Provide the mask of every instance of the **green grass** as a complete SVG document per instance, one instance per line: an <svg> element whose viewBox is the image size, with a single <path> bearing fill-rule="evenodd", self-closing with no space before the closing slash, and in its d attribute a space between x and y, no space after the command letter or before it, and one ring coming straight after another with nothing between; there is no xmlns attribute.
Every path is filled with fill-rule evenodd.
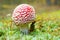
<svg viewBox="0 0 60 40"><path fill-rule="evenodd" d="M49 12L45 12L41 14L38 13L36 16L36 20L37 22L35 24L35 28L34 32L31 33L27 35L25 35L21 33L16 25L12 23L11 17L7 16L9 17L4 17L0 18L1 19L0 22L0 40L60 40L60 10L56 10L58 11ZM38 15L38 16L37 17L37 15Z"/></svg>

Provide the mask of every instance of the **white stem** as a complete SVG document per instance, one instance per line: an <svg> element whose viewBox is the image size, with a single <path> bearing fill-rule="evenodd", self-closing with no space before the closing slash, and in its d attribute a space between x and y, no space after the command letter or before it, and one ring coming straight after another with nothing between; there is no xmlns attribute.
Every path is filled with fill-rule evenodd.
<svg viewBox="0 0 60 40"><path fill-rule="evenodd" d="M29 32L29 23L25 23L27 24L21 24L20 27L20 31L24 33L24 34L28 34Z"/></svg>

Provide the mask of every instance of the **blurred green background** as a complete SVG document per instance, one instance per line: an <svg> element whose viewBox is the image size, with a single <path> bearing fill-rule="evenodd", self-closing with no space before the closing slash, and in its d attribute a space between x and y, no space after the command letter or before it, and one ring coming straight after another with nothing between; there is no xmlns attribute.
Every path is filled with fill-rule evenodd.
<svg viewBox="0 0 60 40"><path fill-rule="evenodd" d="M60 0L0 0L0 40L60 40ZM21 34L17 26L13 23L12 24L11 14L12 14L15 7L21 4L29 4L33 6L35 8L36 12L36 19L35 28L34 32L30 33L29 35L25 35Z"/></svg>
<svg viewBox="0 0 60 40"><path fill-rule="evenodd" d="M12 13L15 7L20 4L25 4L23 3L27 4L26 3L31 5L36 9L36 13L39 12L40 13L45 11L49 12L47 11L52 11L60 9L60 0L0 0L0 15L4 15L5 16L7 14Z"/></svg>

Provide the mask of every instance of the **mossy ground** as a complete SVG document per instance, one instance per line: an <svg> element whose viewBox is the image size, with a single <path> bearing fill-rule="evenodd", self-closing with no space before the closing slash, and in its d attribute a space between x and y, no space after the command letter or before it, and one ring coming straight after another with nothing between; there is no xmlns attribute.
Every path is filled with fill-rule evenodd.
<svg viewBox="0 0 60 40"><path fill-rule="evenodd" d="M56 10L56 11L47 12L43 12L42 14L37 13L36 15L36 19L35 28L34 32L31 33L27 35L22 34L16 25L12 23L12 21L11 16L0 17L0 40L60 40L60 10Z"/></svg>

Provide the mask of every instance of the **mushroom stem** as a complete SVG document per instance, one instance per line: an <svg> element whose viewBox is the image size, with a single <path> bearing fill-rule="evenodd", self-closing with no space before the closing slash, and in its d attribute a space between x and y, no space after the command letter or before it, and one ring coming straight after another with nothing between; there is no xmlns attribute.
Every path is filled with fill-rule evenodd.
<svg viewBox="0 0 60 40"><path fill-rule="evenodd" d="M20 31L24 34L28 34L29 32L29 23L24 23L26 24L21 24L20 27Z"/></svg>

